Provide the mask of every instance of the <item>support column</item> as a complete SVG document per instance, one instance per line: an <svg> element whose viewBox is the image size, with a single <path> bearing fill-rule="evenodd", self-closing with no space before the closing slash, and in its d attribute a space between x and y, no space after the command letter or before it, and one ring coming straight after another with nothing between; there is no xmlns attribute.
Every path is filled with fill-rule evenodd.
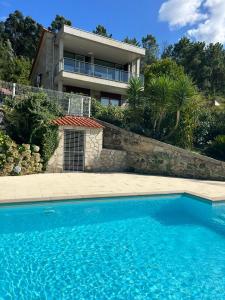
<svg viewBox="0 0 225 300"><path fill-rule="evenodd" d="M62 37L59 42L59 71L62 71L64 68L64 60L63 62L64 56L64 45Z"/></svg>
<svg viewBox="0 0 225 300"><path fill-rule="evenodd" d="M63 90L63 84L62 80L59 80L58 83L58 91L62 92Z"/></svg>
<svg viewBox="0 0 225 300"><path fill-rule="evenodd" d="M128 81L129 81L131 73L131 64L129 62L128 67Z"/></svg>
<svg viewBox="0 0 225 300"><path fill-rule="evenodd" d="M138 58L136 64L136 73L139 78L140 72L140 58Z"/></svg>
<svg viewBox="0 0 225 300"><path fill-rule="evenodd" d="M136 73L136 61L132 61L132 73Z"/></svg>

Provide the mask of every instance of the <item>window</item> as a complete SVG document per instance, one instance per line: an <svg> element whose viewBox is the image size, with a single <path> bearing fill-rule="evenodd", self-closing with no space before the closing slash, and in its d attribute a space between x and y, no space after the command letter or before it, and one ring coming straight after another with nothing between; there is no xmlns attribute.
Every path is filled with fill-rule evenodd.
<svg viewBox="0 0 225 300"><path fill-rule="evenodd" d="M104 106L108 106L110 104L109 99L109 98L102 97L101 100L101 104Z"/></svg>
<svg viewBox="0 0 225 300"><path fill-rule="evenodd" d="M119 106L119 102L121 102L117 99L110 99L110 104L113 106Z"/></svg>
<svg viewBox="0 0 225 300"><path fill-rule="evenodd" d="M83 55L76 54L71 52L65 51L64 52L64 58L66 58L80 61L85 62L85 56Z"/></svg>
<svg viewBox="0 0 225 300"><path fill-rule="evenodd" d="M119 106L120 102L120 100L116 99L114 99L106 97L101 97L101 104L104 106L112 105L113 106Z"/></svg>

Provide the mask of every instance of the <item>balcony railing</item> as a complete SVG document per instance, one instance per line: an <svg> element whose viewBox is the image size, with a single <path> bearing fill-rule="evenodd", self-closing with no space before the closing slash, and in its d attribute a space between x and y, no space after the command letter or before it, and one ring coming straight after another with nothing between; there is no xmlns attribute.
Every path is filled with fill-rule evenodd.
<svg viewBox="0 0 225 300"><path fill-rule="evenodd" d="M124 83L128 83L131 77L136 77L140 78L141 81L144 85L144 78L142 74L139 74L127 72L119 69L107 67L95 64L85 62L68 58L64 58L64 59L60 61L59 66L57 68L59 72L63 70L67 72L75 73L94 77L108 80L120 82Z"/></svg>

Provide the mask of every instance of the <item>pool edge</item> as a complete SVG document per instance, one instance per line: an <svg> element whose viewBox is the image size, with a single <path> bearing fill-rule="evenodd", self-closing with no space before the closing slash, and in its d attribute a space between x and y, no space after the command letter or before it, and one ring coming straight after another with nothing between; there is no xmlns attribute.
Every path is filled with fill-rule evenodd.
<svg viewBox="0 0 225 300"><path fill-rule="evenodd" d="M49 202L54 202L70 200L86 200L97 199L110 198L127 197L150 196L148 197L155 196L162 196L181 195L179 196L185 195L193 197L202 202L206 202L212 205L220 204L225 203L225 199L220 197L214 197L212 198L202 194L194 193L193 193L189 191L182 191L178 190L180 191L166 191L154 192L148 193L150 192L138 193L112 193L101 194L79 195L67 195L47 197L35 197L33 198L31 197L24 199L17 198L16 200L6 200L0 201L0 206L10 205L29 204Z"/></svg>

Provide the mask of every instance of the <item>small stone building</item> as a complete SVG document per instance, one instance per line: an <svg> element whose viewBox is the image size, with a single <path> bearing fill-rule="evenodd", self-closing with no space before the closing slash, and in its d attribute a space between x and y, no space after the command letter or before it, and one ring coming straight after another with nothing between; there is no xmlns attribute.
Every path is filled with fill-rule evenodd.
<svg viewBox="0 0 225 300"><path fill-rule="evenodd" d="M56 119L53 123L59 126L59 144L55 152L48 163L47 172L72 172L79 171L92 170L94 166L98 164L98 161L102 150L103 138L103 126L94 120L90 118L86 117L70 116L66 116Z"/></svg>

